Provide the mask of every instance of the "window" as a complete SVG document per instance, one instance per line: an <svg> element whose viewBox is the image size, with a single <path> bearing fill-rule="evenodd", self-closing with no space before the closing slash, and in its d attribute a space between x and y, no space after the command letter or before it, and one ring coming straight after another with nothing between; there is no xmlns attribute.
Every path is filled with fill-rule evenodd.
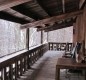
<svg viewBox="0 0 86 80"><path fill-rule="evenodd" d="M70 27L61 29L60 29L48 32L48 41L51 42L73 42L73 26Z"/></svg>
<svg viewBox="0 0 86 80"><path fill-rule="evenodd" d="M26 30L21 30L20 27L21 25L20 24L7 21L3 20L0 19L0 57L13 53L24 49L26 48Z"/></svg>
<svg viewBox="0 0 86 80"><path fill-rule="evenodd" d="M47 32L44 32L43 30L43 43L47 43Z"/></svg>
<svg viewBox="0 0 86 80"><path fill-rule="evenodd" d="M30 28L29 31L29 47L31 47L36 46L41 44L41 31L38 31L37 33L37 28Z"/></svg>

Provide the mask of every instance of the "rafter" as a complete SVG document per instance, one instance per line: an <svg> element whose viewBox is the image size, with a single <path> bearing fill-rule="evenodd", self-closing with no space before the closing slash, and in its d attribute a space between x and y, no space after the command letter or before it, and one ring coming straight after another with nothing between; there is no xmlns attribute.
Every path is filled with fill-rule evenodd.
<svg viewBox="0 0 86 80"><path fill-rule="evenodd" d="M71 17L71 19L63 21L61 21L57 23L57 22L52 25L47 26L43 28L38 28L37 30L39 31L44 30L48 30L59 29L65 27L67 26L65 25L69 26L67 25L72 25L75 21L75 19L72 19Z"/></svg>
<svg viewBox="0 0 86 80"><path fill-rule="evenodd" d="M23 4L16 6L12 7L12 9L17 11L20 12L20 13L30 17L36 20L45 19L43 18L50 17L48 15L41 7L36 1L32 1L34 2L31 2Z"/></svg>
<svg viewBox="0 0 86 80"><path fill-rule="evenodd" d="M41 7L48 15L48 16L52 16L51 15L48 11L43 4L41 0L37 0L37 2Z"/></svg>
<svg viewBox="0 0 86 80"><path fill-rule="evenodd" d="M48 17L50 16L40 3L37 1L35 1L40 7L43 11Z"/></svg>
<svg viewBox="0 0 86 80"><path fill-rule="evenodd" d="M40 27L36 30L39 31L44 30L52 27L58 24L59 23L55 23L47 25L45 25L44 27Z"/></svg>
<svg viewBox="0 0 86 80"><path fill-rule="evenodd" d="M29 23L29 21L27 20L25 20L21 18L11 15L8 13L1 11L0 14L0 19L2 19L14 22L22 24Z"/></svg>
<svg viewBox="0 0 86 80"><path fill-rule="evenodd" d="M26 20L30 22L31 22L35 20L23 14L19 13L19 12L14 10L10 8L7 9L3 10L3 12L8 13L8 14L13 16L16 17Z"/></svg>
<svg viewBox="0 0 86 80"><path fill-rule="evenodd" d="M83 13L83 10L78 11L64 14L57 16L52 17L45 19L34 22L22 25L21 28L28 28L32 27L41 26L45 24L49 24L63 20L68 19L66 18L71 18L75 16L79 15Z"/></svg>
<svg viewBox="0 0 86 80"><path fill-rule="evenodd" d="M73 25L73 22L68 22L70 23L65 23L61 24L57 25L59 24L53 26L50 28L44 29L45 32L47 32L55 30L64 28L69 27Z"/></svg>
<svg viewBox="0 0 86 80"><path fill-rule="evenodd" d="M1 11L8 8L21 4L32 1L33 0L0 0L0 11Z"/></svg>

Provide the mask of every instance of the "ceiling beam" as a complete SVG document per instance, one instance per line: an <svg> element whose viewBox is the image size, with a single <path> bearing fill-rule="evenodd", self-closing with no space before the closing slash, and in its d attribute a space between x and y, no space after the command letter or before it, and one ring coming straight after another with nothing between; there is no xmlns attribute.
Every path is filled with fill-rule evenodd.
<svg viewBox="0 0 86 80"><path fill-rule="evenodd" d="M52 27L56 24L52 24L54 25L50 25L43 27L37 28L37 31L41 31Z"/></svg>
<svg viewBox="0 0 86 80"><path fill-rule="evenodd" d="M48 15L48 16L52 16L51 15L45 6L41 0L37 0L37 2L42 8Z"/></svg>
<svg viewBox="0 0 86 80"><path fill-rule="evenodd" d="M45 29L44 31L47 32L55 30L64 28L69 27L73 25L73 22L69 22L69 23L58 24L53 26L50 28Z"/></svg>
<svg viewBox="0 0 86 80"><path fill-rule="evenodd" d="M36 5L37 3L40 7L45 13L49 18L50 16L47 11L41 4L38 0L34 2L36 2Z"/></svg>
<svg viewBox="0 0 86 80"><path fill-rule="evenodd" d="M49 16L45 11L39 4L36 0L32 1L34 2L31 2L23 4L16 6L12 7L12 9L17 11L20 12L20 13L30 17L36 20L40 20L46 18L47 17L48 19Z"/></svg>
<svg viewBox="0 0 86 80"><path fill-rule="evenodd" d="M47 26L43 28L38 28L37 31L45 30L49 29L49 30L53 29L51 30L56 29L64 28L61 26L65 26L65 28L67 24L67 26L71 24L72 25L75 21L76 20L71 18L70 20L61 21L60 23L55 23L52 25Z"/></svg>
<svg viewBox="0 0 86 80"><path fill-rule="evenodd" d="M85 0L80 0L79 6L80 10L85 2Z"/></svg>
<svg viewBox="0 0 86 80"><path fill-rule="evenodd" d="M12 15L11 15L8 13L1 11L0 14L0 19L8 20L9 21L18 23L22 24L29 23L29 21L27 20L25 20L21 18L16 17Z"/></svg>
<svg viewBox="0 0 86 80"><path fill-rule="evenodd" d="M8 8L19 5L20 4L21 4L32 1L33 0L0 0L0 11L1 11Z"/></svg>
<svg viewBox="0 0 86 80"><path fill-rule="evenodd" d="M31 22L35 20L23 14L19 13L19 12L14 10L10 8L6 9L2 11L4 12L15 17L17 17L25 20Z"/></svg>
<svg viewBox="0 0 86 80"><path fill-rule="evenodd" d="M25 4L21 4L23 5L19 5L11 8L14 9L12 10L18 11L18 12L27 16L30 17L35 20L42 19L43 19L43 17L39 15L37 15L39 14L31 10L27 7L25 7Z"/></svg>
<svg viewBox="0 0 86 80"><path fill-rule="evenodd" d="M45 19L37 21L30 23L29 23L22 25L21 26L22 29L27 28L39 26L41 26L45 24L49 24L63 20L74 17L83 13L83 10L79 10L79 11L68 13L57 16L52 17Z"/></svg>

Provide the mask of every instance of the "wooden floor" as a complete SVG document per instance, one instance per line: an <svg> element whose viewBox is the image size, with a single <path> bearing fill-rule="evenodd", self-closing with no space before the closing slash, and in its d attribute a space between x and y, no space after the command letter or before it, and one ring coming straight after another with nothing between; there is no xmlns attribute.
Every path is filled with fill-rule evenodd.
<svg viewBox="0 0 86 80"><path fill-rule="evenodd" d="M56 51L47 51L49 52L45 52L47 53L35 63L32 67L32 69L29 69L23 76L22 75L20 79L17 80L55 80L55 69L57 61L58 58L61 57L63 52L61 51L62 52ZM68 71L66 75L66 70L64 69L62 69L61 72L60 80L85 80L83 79L84 75L80 73L79 74L77 73L69 73Z"/></svg>

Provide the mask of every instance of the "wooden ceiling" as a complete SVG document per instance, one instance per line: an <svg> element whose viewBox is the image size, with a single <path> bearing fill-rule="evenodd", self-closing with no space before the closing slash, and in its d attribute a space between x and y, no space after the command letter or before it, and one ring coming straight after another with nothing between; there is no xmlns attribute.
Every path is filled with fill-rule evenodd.
<svg viewBox="0 0 86 80"><path fill-rule="evenodd" d="M84 5L86 1L84 0L0 0L0 19L4 19L10 21L22 24L21 28L29 28L34 27L38 28L38 32L40 30L50 31L63 28L65 27L69 27L70 26L74 24L72 23L74 23L77 16L78 15L82 13L83 11L81 9L83 5L83 3Z"/></svg>

